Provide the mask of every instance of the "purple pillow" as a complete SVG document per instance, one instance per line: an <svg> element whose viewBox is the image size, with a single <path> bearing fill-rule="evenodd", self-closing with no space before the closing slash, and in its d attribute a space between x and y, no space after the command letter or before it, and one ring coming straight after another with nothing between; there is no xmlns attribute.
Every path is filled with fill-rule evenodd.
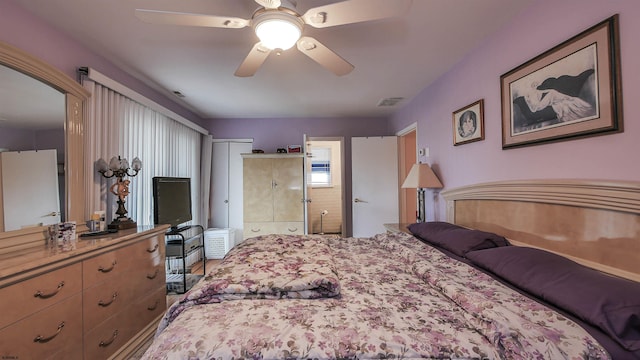
<svg viewBox="0 0 640 360"><path fill-rule="evenodd" d="M413 235L426 242L445 249L459 256L464 257L468 252L478 250L510 245L504 237L491 233L478 230L473 230L445 222L425 222L411 224L407 227Z"/></svg>
<svg viewBox="0 0 640 360"><path fill-rule="evenodd" d="M640 350L640 283L606 274L582 265L556 254L539 249L511 246L478 251L467 254L467 258L477 265L499 276L509 282L599 328L626 349L632 351Z"/></svg>

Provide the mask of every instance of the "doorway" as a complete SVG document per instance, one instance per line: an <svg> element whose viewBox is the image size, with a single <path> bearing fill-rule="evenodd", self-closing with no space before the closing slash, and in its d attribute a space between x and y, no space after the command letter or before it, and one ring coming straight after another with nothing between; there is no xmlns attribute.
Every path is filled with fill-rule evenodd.
<svg viewBox="0 0 640 360"><path fill-rule="evenodd" d="M412 165L417 163L417 124L415 123L397 133L399 140L398 145L399 149L398 154L398 167L399 185L401 186L405 179L411 169ZM400 208L399 220L401 224L408 224L415 223L417 218L417 190L408 188L404 189L399 186L399 210Z"/></svg>
<svg viewBox="0 0 640 360"><path fill-rule="evenodd" d="M307 233L312 234L335 234L345 237L345 225L344 176L344 139L340 137L307 137L306 142L306 165Z"/></svg>

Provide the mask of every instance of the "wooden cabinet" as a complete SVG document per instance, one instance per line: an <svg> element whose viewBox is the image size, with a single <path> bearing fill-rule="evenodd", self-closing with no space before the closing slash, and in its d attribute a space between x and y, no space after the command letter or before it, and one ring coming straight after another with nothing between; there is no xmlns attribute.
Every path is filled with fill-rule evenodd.
<svg viewBox="0 0 640 360"><path fill-rule="evenodd" d="M304 199L303 188L304 184L303 171L303 155L263 155L245 154L243 158L243 170L244 238L260 235L277 233L282 234L304 234Z"/></svg>
<svg viewBox="0 0 640 360"><path fill-rule="evenodd" d="M0 359L107 359L115 354L125 359L128 349L135 350L135 346L153 334L153 323L160 318L166 309L164 233L166 226L143 230L124 230L111 237L93 240L77 240L77 247L72 251L58 252L48 249L39 249L14 255L25 260L18 265L15 258L11 258L12 268L0 266L0 307L4 310L0 320Z"/></svg>

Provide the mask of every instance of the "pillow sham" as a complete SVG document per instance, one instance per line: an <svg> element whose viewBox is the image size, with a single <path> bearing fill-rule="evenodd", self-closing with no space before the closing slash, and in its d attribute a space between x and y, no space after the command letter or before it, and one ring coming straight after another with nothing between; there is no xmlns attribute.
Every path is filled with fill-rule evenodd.
<svg viewBox="0 0 640 360"><path fill-rule="evenodd" d="M410 224L408 228L413 235L426 242L445 249L459 256L464 257L468 252L472 251L509 245L508 241L503 237L492 233L465 228L457 225L445 222L426 222Z"/></svg>
<svg viewBox="0 0 640 360"><path fill-rule="evenodd" d="M482 250L468 253L467 258L477 265L495 274L516 286L554 305L599 328L626 349L632 351L640 350L640 283L606 274L582 265L554 253L534 248L510 246L506 247Z"/></svg>

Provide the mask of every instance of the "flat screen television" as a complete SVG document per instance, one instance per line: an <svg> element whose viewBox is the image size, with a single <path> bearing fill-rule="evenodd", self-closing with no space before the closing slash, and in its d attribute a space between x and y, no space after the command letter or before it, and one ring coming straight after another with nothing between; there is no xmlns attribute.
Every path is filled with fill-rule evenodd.
<svg viewBox="0 0 640 360"><path fill-rule="evenodd" d="M171 225L171 231L177 231L181 225L192 220L191 183L191 178L171 177L156 177L152 178L153 188L154 214L154 224L167 224Z"/></svg>

